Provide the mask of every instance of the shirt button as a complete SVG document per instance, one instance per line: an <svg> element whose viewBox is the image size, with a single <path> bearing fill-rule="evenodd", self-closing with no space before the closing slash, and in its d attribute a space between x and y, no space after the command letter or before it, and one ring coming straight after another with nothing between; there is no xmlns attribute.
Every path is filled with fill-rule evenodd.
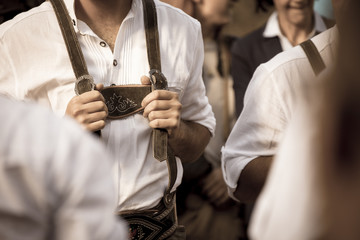
<svg viewBox="0 0 360 240"><path fill-rule="evenodd" d="M115 58L113 61L113 66L117 66L118 64L117 60Z"/></svg>
<svg viewBox="0 0 360 240"><path fill-rule="evenodd" d="M102 47L106 47L106 43L103 41L101 41L100 44Z"/></svg>

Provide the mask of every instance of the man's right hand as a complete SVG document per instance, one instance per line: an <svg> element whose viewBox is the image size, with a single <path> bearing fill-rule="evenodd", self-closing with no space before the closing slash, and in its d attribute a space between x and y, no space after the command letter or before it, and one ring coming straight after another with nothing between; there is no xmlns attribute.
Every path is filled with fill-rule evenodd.
<svg viewBox="0 0 360 240"><path fill-rule="evenodd" d="M74 97L70 101L66 110L66 114L72 117L86 129L92 132L103 129L105 126L105 120L108 115L108 110L105 104L104 96L97 90L101 90L104 86L101 84L96 84L96 90L90 91Z"/></svg>

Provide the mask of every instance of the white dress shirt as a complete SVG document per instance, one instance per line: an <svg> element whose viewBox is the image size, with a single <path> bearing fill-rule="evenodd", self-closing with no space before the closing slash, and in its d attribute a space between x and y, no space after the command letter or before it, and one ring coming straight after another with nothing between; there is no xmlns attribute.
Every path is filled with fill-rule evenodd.
<svg viewBox="0 0 360 240"><path fill-rule="evenodd" d="M50 3L46 2L40 6L18 16L0 27L0 81L0 91L4 91L19 99L30 98L50 107L58 114L63 115L70 100L74 95L74 76L63 39L54 12ZM170 90L178 91L182 108L181 119L195 122L207 127L212 134L216 122L205 94L205 88L202 80L203 42L199 22L190 17L178 9L156 0L158 19L162 70L167 79ZM123 172L118 177L118 182L121 189L118 200L118 205L120 210L139 209L146 209L156 205L163 194L168 182L168 172L166 162L159 162L152 157L151 129L148 125L148 121L140 113L121 120L109 120L102 132L102 138L108 148L116 157L116 163ZM133 0L131 9L121 25L116 39L114 52L83 22L76 19L74 11L74 0L65 0L70 15L74 22L74 27L86 60L89 72L94 78L96 83L123 85L130 84L141 84L140 77L149 73L143 17L143 9L141 0ZM177 158L178 174L174 188L180 184L182 176L181 160Z"/></svg>
<svg viewBox="0 0 360 240"><path fill-rule="evenodd" d="M319 156L318 152L319 146L319 129L317 125L319 116L324 105L327 104L319 85L313 84L311 93L305 93L294 111L293 116L284 134L284 138L280 145L267 179L265 186L256 203L252 216L249 229L249 234L252 240L286 240L290 239L294 240L321 239L324 230L324 226L322 217L327 216L332 216L332 213L326 214L322 199L324 191L321 190L321 170L319 169L322 165L317 158Z"/></svg>
<svg viewBox="0 0 360 240"><path fill-rule="evenodd" d="M286 36L284 36L280 28L280 25L278 19L278 15L277 11L274 11L270 16L266 24L265 30L264 30L263 34L264 38L272 38L277 36L280 40L280 43L283 51L289 50L289 49L293 48L293 46L290 42ZM326 30L327 28L321 16L315 11L314 12L314 16L315 22L314 26L312 30L307 37L307 39L314 37L316 33L320 33Z"/></svg>
<svg viewBox="0 0 360 240"><path fill-rule="evenodd" d="M20 103L7 99L0 95L0 124L2 128L0 136L0 239L5 240L67 240L71 239L86 240L125 239L128 235L126 225L115 214L114 202L116 201L113 180L109 174L111 170L112 157L104 152L105 146L80 128L73 120L58 117L48 110L33 104Z"/></svg>
<svg viewBox="0 0 360 240"><path fill-rule="evenodd" d="M225 180L232 196L237 186L237 182L244 167L252 160L260 156L271 156L275 154L277 150L278 144L281 140L285 129L291 117L300 90L306 82L314 79L314 73L306 56L302 48L298 46L287 51L280 53L268 62L259 66L254 75L245 94L244 109L242 113L239 117L222 151L222 164ZM338 28L334 27L316 36L312 39L323 59L326 66L333 62L336 46L335 42Z"/></svg>

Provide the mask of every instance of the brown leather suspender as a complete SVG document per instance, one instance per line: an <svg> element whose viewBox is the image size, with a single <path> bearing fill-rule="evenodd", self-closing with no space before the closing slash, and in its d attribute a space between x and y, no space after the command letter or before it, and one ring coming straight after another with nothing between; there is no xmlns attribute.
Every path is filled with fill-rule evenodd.
<svg viewBox="0 0 360 240"><path fill-rule="evenodd" d="M316 75L318 75L321 71L325 69L325 65L321 56L313 42L312 43L311 39L308 39L308 40L300 44L300 45L303 49L310 63L315 74Z"/></svg>
<svg viewBox="0 0 360 240"><path fill-rule="evenodd" d="M79 95L85 92L90 91L94 89L94 82L93 77L89 75L84 57L82 52L68 12L64 3L62 0L49 0L52 4L56 14L62 33L67 49L71 62L74 73L76 77L75 90L76 94Z"/></svg>
<svg viewBox="0 0 360 240"><path fill-rule="evenodd" d="M76 78L75 91L78 95L94 89L94 79L89 75L84 57L82 52L70 17L63 0L50 0L54 8L62 33ZM160 50L156 9L153 0L142 0L144 12L144 19L146 38L148 59L150 67L150 78L152 85L152 90L163 89L167 89L167 80L161 72ZM164 202L166 206L170 206L174 200L174 193L170 193L171 190L175 183L177 174L177 168L175 156L168 145L168 135L166 129L153 129L153 154L156 159L160 161L166 160L169 174L169 182L164 195ZM126 113L125 116L140 111L138 109L130 113ZM142 89L143 95L148 93L146 89ZM105 99L110 99L114 95L110 95L109 98L105 97ZM110 94L116 93L117 89ZM117 118L111 116L109 118ZM107 90L111 89L111 87L106 89ZM126 87L124 90L127 91Z"/></svg>
<svg viewBox="0 0 360 240"><path fill-rule="evenodd" d="M144 17L144 21L147 45L148 59L149 64L150 68L150 72L149 72L153 90L167 89L167 81L165 77L161 72L161 66L158 27L157 20L157 16L155 4L153 0L142 0L143 5ZM175 183L177 174L177 169L176 160L171 148L169 147L168 140L168 132L164 129L153 129L153 154L156 159L160 161L166 160L168 168L169 176L169 182L163 198L165 204L168 208L173 202L175 193L171 193L171 190Z"/></svg>

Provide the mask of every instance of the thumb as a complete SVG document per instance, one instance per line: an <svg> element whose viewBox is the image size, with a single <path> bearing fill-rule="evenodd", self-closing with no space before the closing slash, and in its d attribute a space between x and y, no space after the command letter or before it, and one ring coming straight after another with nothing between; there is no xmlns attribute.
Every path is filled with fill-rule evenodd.
<svg viewBox="0 0 360 240"><path fill-rule="evenodd" d="M95 90L101 91L102 89L103 91L104 85L102 83L98 83L97 85L96 83Z"/></svg>
<svg viewBox="0 0 360 240"><path fill-rule="evenodd" d="M141 77L141 83L144 85L150 85L151 83L150 82L150 78L144 75L144 76Z"/></svg>

